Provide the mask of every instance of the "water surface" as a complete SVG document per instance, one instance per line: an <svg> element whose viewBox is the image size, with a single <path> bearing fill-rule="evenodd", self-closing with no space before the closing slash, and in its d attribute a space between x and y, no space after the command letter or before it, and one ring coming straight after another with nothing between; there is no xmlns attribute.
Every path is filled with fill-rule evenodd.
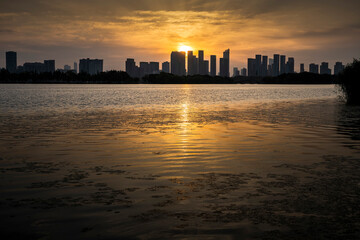
<svg viewBox="0 0 360 240"><path fill-rule="evenodd" d="M359 237L360 149L360 108L345 106L338 96L337 89L331 85L312 86L296 85L60 85L0 85L0 187L1 229L4 236L10 237L62 239L66 238L101 239L123 238L144 239L158 238L229 239L290 239L355 239Z"/></svg>

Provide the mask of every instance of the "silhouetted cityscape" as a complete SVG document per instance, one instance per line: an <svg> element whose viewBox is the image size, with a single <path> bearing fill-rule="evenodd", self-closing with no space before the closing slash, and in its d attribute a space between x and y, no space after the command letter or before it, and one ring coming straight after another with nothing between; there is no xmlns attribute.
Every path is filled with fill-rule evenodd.
<svg viewBox="0 0 360 240"><path fill-rule="evenodd" d="M170 55L170 61L161 62L161 70L159 62L140 62L138 66L134 58L128 58L125 63L125 70L128 75L133 78L142 78L147 75L158 74L162 72L180 76L208 75L213 77L217 76L224 77L230 77L230 49L223 51L223 56L219 60L219 71L217 71L217 55L211 55L209 60L204 59L204 50L198 50L198 56L195 55L193 51L183 52L185 51L173 51ZM286 55L274 54L272 58L258 54L253 58L247 58L247 68L242 68L234 67L232 77L242 76L255 77L275 77L284 74L288 74L295 73L295 60L293 56L286 59ZM55 60L45 60L42 62L25 62L23 65L17 66L17 52L9 51L6 54L6 70L10 73L20 73L24 72L43 73L48 72L52 73L56 71L78 73L78 65L75 61L72 69L70 65L65 65L63 69L55 69ZM304 63L300 63L300 73L307 72L317 74L338 75L344 68L343 62L335 62L333 73L329 66L329 62L322 62L321 64L311 63L309 65L308 71L306 71ZM93 59L87 58L79 60L79 73L85 73L93 75L103 72L103 59Z"/></svg>

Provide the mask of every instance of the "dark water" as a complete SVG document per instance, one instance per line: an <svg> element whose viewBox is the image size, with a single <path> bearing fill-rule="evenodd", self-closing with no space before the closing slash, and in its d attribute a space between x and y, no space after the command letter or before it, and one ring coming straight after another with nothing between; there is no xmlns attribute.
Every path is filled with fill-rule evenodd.
<svg viewBox="0 0 360 240"><path fill-rule="evenodd" d="M360 232L360 107L345 106L339 98L335 86L236 85L0 85L0 199L1 235L6 238L45 239L159 239L359 239Z"/></svg>

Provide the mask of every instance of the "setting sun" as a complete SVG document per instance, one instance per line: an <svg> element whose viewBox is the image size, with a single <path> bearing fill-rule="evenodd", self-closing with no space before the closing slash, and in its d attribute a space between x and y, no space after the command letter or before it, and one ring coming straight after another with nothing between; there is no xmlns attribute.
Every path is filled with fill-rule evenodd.
<svg viewBox="0 0 360 240"><path fill-rule="evenodd" d="M178 51L186 52L187 53L189 51L193 51L193 48L189 46L184 45L180 45L178 49Z"/></svg>

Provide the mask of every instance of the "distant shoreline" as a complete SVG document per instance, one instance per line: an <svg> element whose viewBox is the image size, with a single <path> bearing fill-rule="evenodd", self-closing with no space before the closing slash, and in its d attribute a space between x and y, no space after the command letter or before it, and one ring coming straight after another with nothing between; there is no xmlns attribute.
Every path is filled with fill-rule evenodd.
<svg viewBox="0 0 360 240"><path fill-rule="evenodd" d="M72 72L36 73L21 73L11 74L6 71L0 71L0 84L266 84L300 84L304 85L325 84L334 84L338 83L337 76L331 75L322 75L305 72L303 73L283 74L276 77L253 77L249 76L223 77L217 76L213 77L208 75L180 76L164 73L149 75L145 76L141 79L137 78L131 78L126 72L116 71L103 72L95 75L91 75L83 73L76 74Z"/></svg>

